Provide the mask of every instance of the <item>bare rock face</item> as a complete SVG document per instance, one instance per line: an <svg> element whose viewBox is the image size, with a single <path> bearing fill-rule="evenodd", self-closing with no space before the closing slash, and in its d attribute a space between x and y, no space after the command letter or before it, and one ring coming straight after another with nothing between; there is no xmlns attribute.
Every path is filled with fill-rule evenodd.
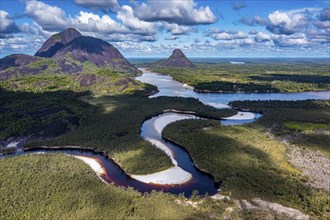
<svg viewBox="0 0 330 220"><path fill-rule="evenodd" d="M83 75L78 77L78 78L75 80L79 82L80 86L85 87L89 87L95 84L96 82L97 84L97 76L94 74L86 74L88 75Z"/></svg>
<svg viewBox="0 0 330 220"><path fill-rule="evenodd" d="M39 61L44 58L42 58L23 54L13 54L0 59L0 81L7 80L13 77L14 76L18 76L35 75L39 72L44 68L46 67L40 65L40 69L30 68L28 67L29 65Z"/></svg>
<svg viewBox="0 0 330 220"><path fill-rule="evenodd" d="M139 74L139 70L133 65L126 60L123 56L115 47L108 43L100 39L86 36L82 36L73 40L69 43L64 46L54 54L53 58L60 58L64 57L69 53L72 58L81 62L82 63L89 61L96 65L98 67L105 67L115 71L124 72L135 74Z"/></svg>
<svg viewBox="0 0 330 220"><path fill-rule="evenodd" d="M74 61L70 62L65 59L61 59L47 58L33 56L22 54L13 54L15 55L10 55L0 59L0 81L7 80L13 77L22 77L32 75L37 75L45 73L54 74L62 73L69 74L76 74L81 72L83 68L82 64L78 64Z"/></svg>
<svg viewBox="0 0 330 220"><path fill-rule="evenodd" d="M51 57L60 49L65 45L73 40L78 37L82 36L76 29L72 28L69 28L59 33L53 35L48 39L46 40L40 49L36 52L35 56L44 57Z"/></svg>
<svg viewBox="0 0 330 220"><path fill-rule="evenodd" d="M4 70L10 67L13 67L24 66L36 61L41 58L23 54L13 54L0 59L0 71Z"/></svg>
<svg viewBox="0 0 330 220"><path fill-rule="evenodd" d="M63 73L66 74L79 74L84 68L85 64L89 65L88 61L98 67L105 68L120 72L128 73L132 75L137 75L141 73L135 66L128 62L116 48L104 41L96 38L83 36L76 30L72 28L70 28L54 35L47 40L37 52L35 56L31 56L22 54L12 55L0 59L0 81L9 79L15 76L19 76L36 75L44 73L53 74Z"/></svg>
<svg viewBox="0 0 330 220"><path fill-rule="evenodd" d="M195 68L195 66L184 54L180 49L175 49L172 54L168 59L161 61L160 61L150 66L155 68L159 67L161 68L165 67L169 67L184 68Z"/></svg>

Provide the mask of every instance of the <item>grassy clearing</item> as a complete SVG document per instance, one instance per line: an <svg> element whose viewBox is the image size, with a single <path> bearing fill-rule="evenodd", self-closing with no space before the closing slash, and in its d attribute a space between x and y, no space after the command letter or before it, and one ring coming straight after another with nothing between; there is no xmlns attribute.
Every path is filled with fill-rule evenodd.
<svg viewBox="0 0 330 220"><path fill-rule="evenodd" d="M192 69L162 68L153 69L153 71L158 72L172 76L176 80L194 86L196 91L247 92L293 92L319 90L326 90L330 88L329 64L325 62L316 64L314 63L267 63L265 64L247 63L243 65L236 65L224 63L216 64L199 64L197 69Z"/></svg>
<svg viewBox="0 0 330 220"><path fill-rule="evenodd" d="M153 192L149 194L142 195L135 190L119 188L112 185L108 186L98 179L98 178L90 168L80 160L62 155L29 155L0 160L0 172L2 176L0 180L0 197L1 201L0 206L0 213L1 219L115 219L208 219L210 213L221 215L226 207L233 204L229 202L218 202L210 200L206 200L200 209L187 205L184 198L160 192Z"/></svg>
<svg viewBox="0 0 330 220"><path fill-rule="evenodd" d="M295 107L280 109L279 105L272 105L272 102L266 102L269 106L269 112L264 111L265 115L256 123L243 126L221 126L218 122L189 120L177 122L166 127L163 132L164 136L186 147L190 154L194 159L198 166L214 175L216 179L222 181L222 189L224 193L231 194L234 198L247 199L258 197L268 201L277 202L290 207L298 209L311 215L323 218L330 218L329 194L321 190L312 189L304 184L307 180L299 174L300 172L287 163L286 154L287 147L279 141L266 134L268 127L274 123L278 123L285 118L286 123L292 122L309 114L313 115L312 119L320 121L329 119L329 114L324 107L328 105L329 101L318 101L313 104L304 102L297 102ZM325 147L329 143L326 139L317 137L318 143ZM248 102L238 102L235 106L243 107L240 103L247 107L254 109ZM296 108L299 106L309 106L309 110ZM276 112L279 114L270 116L270 112ZM323 126L318 125L316 129L323 129ZM286 106L290 106L290 102L285 102ZM274 121L270 120L274 117ZM259 110L262 108L255 108Z"/></svg>
<svg viewBox="0 0 330 220"><path fill-rule="evenodd" d="M230 103L232 106L245 109L249 109L253 111L262 111L265 115L257 122L264 127L274 135L289 142L298 146L321 150L325 154L330 155L330 137L329 133L330 127L330 100L318 101L308 100L306 101L298 101L294 102L286 101L239 101Z"/></svg>

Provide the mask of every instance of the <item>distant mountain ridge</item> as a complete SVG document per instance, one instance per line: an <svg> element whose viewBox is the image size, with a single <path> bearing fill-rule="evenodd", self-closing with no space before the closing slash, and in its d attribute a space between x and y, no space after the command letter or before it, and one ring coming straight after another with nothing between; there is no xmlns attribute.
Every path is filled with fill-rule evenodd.
<svg viewBox="0 0 330 220"><path fill-rule="evenodd" d="M79 74L84 70L86 66L94 68L105 68L114 71L128 73L133 75L137 75L141 73L136 67L126 60L122 54L112 45L100 39L91 37L83 36L75 28L69 28L48 38L34 56L22 54L13 54L0 59L0 80L6 80L12 77L17 76L36 75L44 73L53 74L63 73L66 74Z"/></svg>
<svg viewBox="0 0 330 220"><path fill-rule="evenodd" d="M196 67L185 55L180 49L174 49L172 55L167 59L158 61L154 63L149 65L150 68L166 68L170 67L183 68L194 68Z"/></svg>

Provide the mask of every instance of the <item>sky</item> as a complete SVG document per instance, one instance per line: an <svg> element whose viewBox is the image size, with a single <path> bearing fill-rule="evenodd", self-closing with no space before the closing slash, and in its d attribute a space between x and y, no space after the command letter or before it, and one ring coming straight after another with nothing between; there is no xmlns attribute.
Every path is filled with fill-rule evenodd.
<svg viewBox="0 0 330 220"><path fill-rule="evenodd" d="M52 35L70 27L75 28L84 35L100 38L115 46L125 57L166 57L170 55L173 49L178 48L190 57L319 57L330 58L330 1L326 0L291 0L281 1L259 0L232 1L216 0L129 0L125 1L117 0L0 0L0 58L15 53L22 53L32 55L40 48L44 41Z"/></svg>

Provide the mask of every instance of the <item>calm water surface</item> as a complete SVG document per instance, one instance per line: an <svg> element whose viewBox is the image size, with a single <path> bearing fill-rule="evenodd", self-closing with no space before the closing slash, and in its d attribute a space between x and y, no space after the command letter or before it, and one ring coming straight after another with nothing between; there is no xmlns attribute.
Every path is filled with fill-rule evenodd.
<svg viewBox="0 0 330 220"><path fill-rule="evenodd" d="M174 80L172 77L153 73L152 72L142 69L143 71L143 75L136 78L137 80L154 85L158 87L159 93L158 93L150 97L167 96L171 96L192 97L198 99L205 104L208 104L217 107L225 107L228 103L232 101L257 100L281 100L292 101L296 100L319 99L330 99L330 91L307 92L289 93L236 93L232 94L212 93L201 93L195 92L191 89L184 88L183 84L179 82Z"/></svg>

